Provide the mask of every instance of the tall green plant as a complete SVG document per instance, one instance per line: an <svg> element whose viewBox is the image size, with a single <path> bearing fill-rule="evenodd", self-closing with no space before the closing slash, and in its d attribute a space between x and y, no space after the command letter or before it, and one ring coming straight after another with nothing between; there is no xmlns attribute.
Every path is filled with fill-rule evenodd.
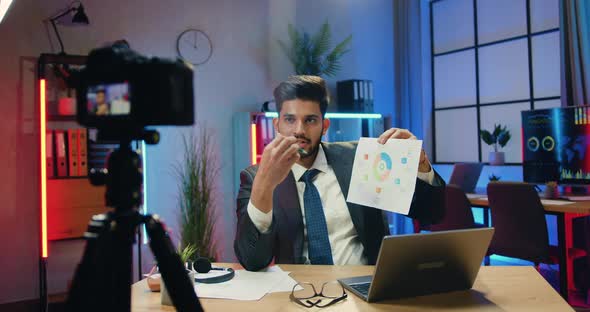
<svg viewBox="0 0 590 312"><path fill-rule="evenodd" d="M288 26L288 31L290 43L286 43L280 40L278 42L292 64L297 75L334 76L341 68L340 61L343 55L350 51L348 48L352 39L352 35L350 35L331 50L331 31L329 23L327 21L322 24L319 31L314 36L304 31L300 31L290 24Z"/></svg>
<svg viewBox="0 0 590 312"><path fill-rule="evenodd" d="M215 223L214 210L214 184L219 172L218 164L212 152L212 138L206 127L200 127L199 134L183 135L184 152L182 161L176 167L179 184L179 195L178 202L180 210L179 220L181 249L191 245L196 248L196 255L214 260L216 256L215 246L212 236Z"/></svg>

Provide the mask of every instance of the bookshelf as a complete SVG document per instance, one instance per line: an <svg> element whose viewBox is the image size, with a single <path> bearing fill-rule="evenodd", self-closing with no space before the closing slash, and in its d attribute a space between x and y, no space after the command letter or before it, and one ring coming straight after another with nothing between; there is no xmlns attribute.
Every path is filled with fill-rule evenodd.
<svg viewBox="0 0 590 312"><path fill-rule="evenodd" d="M42 54L39 59L38 67L39 79L44 81L43 100L40 104L45 111L45 122L40 131L41 134L45 133L45 172L44 177L45 183L43 192L45 196L44 200L45 217L43 223L45 244L53 240L82 238L83 234L92 215L107 212L104 202L105 186L98 187L91 185L87 178L90 148L89 143L89 130L79 125L76 121L76 102L75 77L74 71L80 69L86 62L86 56Z"/></svg>
<svg viewBox="0 0 590 312"><path fill-rule="evenodd" d="M89 131L77 123L75 113L76 95L71 72L82 67L86 62L86 56L43 54L38 58L37 76L38 80L37 98L39 108L40 180L41 197L40 204L40 226L41 230L40 245L40 294L41 306L45 306L49 296L66 293L84 246L83 236L92 215L108 212L104 202L105 186L91 186L86 171L82 167L73 174L69 167L68 130L83 130L86 135L77 143L76 147L84 147L87 159L91 148L88 144ZM55 160L56 145L54 140L56 131L64 133L66 172L58 175ZM52 136L47 136L48 130ZM86 159L85 164L90 164Z"/></svg>

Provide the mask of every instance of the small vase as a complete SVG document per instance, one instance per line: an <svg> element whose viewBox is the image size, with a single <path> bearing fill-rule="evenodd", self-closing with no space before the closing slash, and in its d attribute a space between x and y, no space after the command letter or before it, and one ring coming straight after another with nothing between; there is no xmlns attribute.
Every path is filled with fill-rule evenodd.
<svg viewBox="0 0 590 312"><path fill-rule="evenodd" d="M163 279L161 279L161 304L163 305L172 306L173 304L170 297ZM192 271L187 271L187 273L193 287L194 289L195 279L195 273Z"/></svg>
<svg viewBox="0 0 590 312"><path fill-rule="evenodd" d="M64 98L60 98L58 104L58 114L67 116L76 115L76 102L74 98L66 97Z"/></svg>
<svg viewBox="0 0 590 312"><path fill-rule="evenodd" d="M505 162L504 152L490 152L489 155L489 161L490 165L495 166L503 165Z"/></svg>
<svg viewBox="0 0 590 312"><path fill-rule="evenodd" d="M559 198L559 190L557 185L553 184L546 184L545 192L544 193L544 197L547 199L555 199Z"/></svg>

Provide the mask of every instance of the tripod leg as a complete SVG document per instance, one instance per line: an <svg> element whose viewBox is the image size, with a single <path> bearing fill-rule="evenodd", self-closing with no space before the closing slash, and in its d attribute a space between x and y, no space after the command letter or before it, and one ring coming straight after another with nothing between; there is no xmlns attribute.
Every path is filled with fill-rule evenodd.
<svg viewBox="0 0 590 312"><path fill-rule="evenodd" d="M166 233L163 226L158 219L148 215L145 218L146 229L150 238L150 246L158 264L163 279L170 295L171 300L178 311L204 311L193 288L193 283L191 282L185 269L169 238Z"/></svg>
<svg viewBox="0 0 590 312"><path fill-rule="evenodd" d="M142 216L135 212L123 209L123 213L110 213L93 216L85 233L86 245L82 259L76 270L72 284L70 289L65 311L131 311L131 278L133 231L142 220Z"/></svg>
<svg viewBox="0 0 590 312"><path fill-rule="evenodd" d="M102 311L112 307L108 306L107 300L96 300L96 298L105 298L107 294L104 293L106 276L109 274L109 266L104 260L110 258L108 225L111 219L108 214L93 216L85 234L86 244L82 258L76 269L72 284L70 288L66 305L66 311L70 312L79 311Z"/></svg>

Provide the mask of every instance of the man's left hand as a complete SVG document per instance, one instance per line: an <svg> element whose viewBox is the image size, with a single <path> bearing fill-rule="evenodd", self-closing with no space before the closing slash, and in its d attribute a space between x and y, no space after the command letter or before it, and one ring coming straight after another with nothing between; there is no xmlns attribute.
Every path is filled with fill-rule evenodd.
<svg viewBox="0 0 590 312"><path fill-rule="evenodd" d="M385 144L388 139L404 139L417 140L416 136L412 134L409 130L405 129L395 128L391 128L379 136L378 141L381 144ZM426 173L431 171L431 166L428 158L426 154L422 148L421 152L419 165L418 170L420 172Z"/></svg>

